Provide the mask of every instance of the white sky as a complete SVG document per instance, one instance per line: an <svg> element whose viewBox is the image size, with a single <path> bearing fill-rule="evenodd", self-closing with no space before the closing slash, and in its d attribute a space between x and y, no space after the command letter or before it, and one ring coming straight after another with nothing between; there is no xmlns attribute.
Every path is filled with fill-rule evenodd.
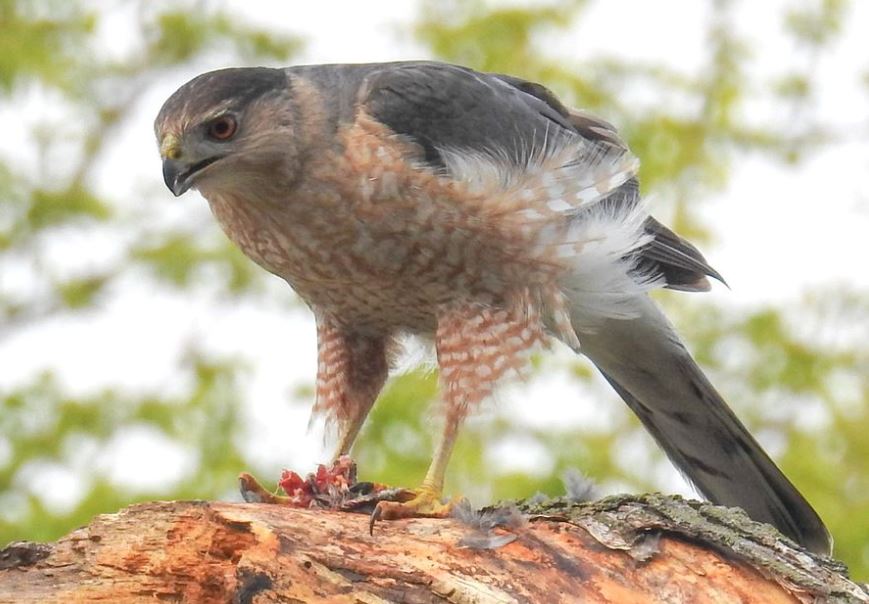
<svg viewBox="0 0 869 604"><path fill-rule="evenodd" d="M170 392L180 388L174 370L187 342L200 342L206 350L249 357L255 366L247 382L248 410L256 437L245 442L253 461L276 468L288 463L302 471L327 457L319 428L307 434L308 408L289 404L291 390L313 381L316 364L313 320L304 308L288 312L283 305L222 304L209 291L180 297L169 292L145 290L133 275L100 308L79 317L54 319L31 326L0 342L0 388L23 383L43 368L53 368L72 391L82 393L117 384L143 390ZM869 45L858 23L869 24L869 3L857 2L842 41L818 63L821 117L856 135L851 143L831 147L794 169L751 154L737 160L728 187L703 207L703 216L717 227L718 243L705 251L708 258L726 277L733 290L719 287L709 294L721 304L735 306L789 301L808 289L837 283L868 289L869 215L864 175L869 167L867 96L855 74L866 70ZM378 2L273 2L265 0L232 0L227 3L240 18L300 34L309 41L302 62L362 62L426 57L424 50L404 33L416 14L416 3L397 0ZM602 54L670 64L690 74L702 67L704 2L609 0L594 2L578 28L551 43L548 52L569 62ZM148 92L140 101L135 117L104 156L97 186L119 204L150 204L140 209L153 225L183 219L218 230L197 192L175 200L163 187L150 123L166 96L196 72L225 65L204 64ZM605 422L606 412L580 397L561 363L526 385L506 389L499 404L537 426ZM784 42L778 20L783 2L740 2L735 27L755 48L751 73L757 80L803 60ZM155 437L140 430L118 440L104 470L120 482L133 475L149 484L166 478L167 467L176 467L179 480L192 461L184 452L164 443L161 463L154 463ZM51 255L74 271L116 252L119 234L86 242L68 239ZM58 493L57 506L67 505L76 492L74 475L87 475L86 454L67 466L43 468L40 492ZM100 42L121 56L131 48L125 32L123 4L111 22L100 31ZM0 265L1 286L12 287L21 276L14 267ZM27 161L29 154L0 141L0 153ZM757 106L750 120L782 119L767 107ZM9 125L15 135L5 141L27 139L26 120ZM285 287L275 279L270 282L270 300L283 298ZM32 119L40 119L43 103L27 106ZM0 108L5 127L10 110ZM534 399L533 414L522 403ZM152 195L141 197L143 182Z"/></svg>

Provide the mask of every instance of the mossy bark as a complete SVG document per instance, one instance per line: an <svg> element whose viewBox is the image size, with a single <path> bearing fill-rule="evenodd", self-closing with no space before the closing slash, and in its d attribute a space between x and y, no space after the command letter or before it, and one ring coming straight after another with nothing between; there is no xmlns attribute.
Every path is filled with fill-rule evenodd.
<svg viewBox="0 0 869 604"><path fill-rule="evenodd" d="M370 537L366 515L329 511L300 510L277 505L206 502L163 502L134 505L115 514L99 516L89 524L50 544L15 543L0 552L0 602L240 602L546 602L869 602L867 588L849 581L841 564L806 553L766 526L751 522L740 512L675 497L613 497L582 505L565 500L516 503L526 519L501 528L475 524L472 518L442 520L424 519L379 523Z"/></svg>

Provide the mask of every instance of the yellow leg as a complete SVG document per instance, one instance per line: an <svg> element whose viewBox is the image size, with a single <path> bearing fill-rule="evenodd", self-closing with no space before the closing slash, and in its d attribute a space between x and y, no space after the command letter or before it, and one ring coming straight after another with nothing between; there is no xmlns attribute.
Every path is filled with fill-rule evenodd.
<svg viewBox="0 0 869 604"><path fill-rule="evenodd" d="M387 357L388 339L384 336L367 336L347 331L327 318L321 317L318 321L318 360L317 393L314 413L323 415L339 424L339 440L333 458L333 462L349 453L388 375L388 361Z"/></svg>
<svg viewBox="0 0 869 604"><path fill-rule="evenodd" d="M434 517L443 518L449 516L454 506L453 500L442 504L442 494L446 470L456 439L461 416L456 413L448 413L445 428L437 444L432 462L420 487L415 492L415 496L407 502L380 501L371 516L370 530L373 534L374 524L381 519L390 520L413 517Z"/></svg>
<svg viewBox="0 0 869 604"><path fill-rule="evenodd" d="M339 430L339 436L337 445L332 460L333 463L343 456L349 455L352 447L373 405L374 401L373 398L367 406L363 405L356 408L353 416L341 422Z"/></svg>
<svg viewBox="0 0 869 604"><path fill-rule="evenodd" d="M436 446L433 458L422 484L422 487L429 489L438 493L442 493L446 470L456 440L459 423L459 418L456 414L450 413L447 418L444 431Z"/></svg>

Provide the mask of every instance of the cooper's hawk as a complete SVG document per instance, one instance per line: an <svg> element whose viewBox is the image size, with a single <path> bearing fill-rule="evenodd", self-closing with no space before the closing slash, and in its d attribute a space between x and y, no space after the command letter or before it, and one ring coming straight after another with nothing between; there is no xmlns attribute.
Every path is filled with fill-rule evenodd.
<svg viewBox="0 0 869 604"><path fill-rule="evenodd" d="M753 519L770 523L815 552L829 552L830 538L818 515L758 445L704 376L647 292L659 287L691 291L708 290L707 276L721 279L696 249L650 216L638 193L637 162L610 124L564 105L545 87L513 77L431 62L226 69L194 77L167 100L155 122L166 184L177 197L193 186L203 194L226 234L257 264L286 280L313 310L318 326L319 367L315 410L338 423L340 438L335 457L347 454L386 379L395 337L408 332L435 340L446 425L418 496L409 503L381 502L376 512L384 517L440 513L444 472L461 421L507 373L521 369L531 348L554 337L589 357L648 429L670 458L710 501L743 507Z"/></svg>

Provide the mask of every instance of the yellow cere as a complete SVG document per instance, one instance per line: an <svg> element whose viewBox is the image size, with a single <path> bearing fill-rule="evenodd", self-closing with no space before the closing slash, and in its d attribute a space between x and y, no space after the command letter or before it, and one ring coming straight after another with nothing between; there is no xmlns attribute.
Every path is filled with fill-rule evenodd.
<svg viewBox="0 0 869 604"><path fill-rule="evenodd" d="M181 149L180 140L175 136L171 134L167 134L163 139L161 143L160 150L161 156L165 158L175 160L181 158Z"/></svg>

